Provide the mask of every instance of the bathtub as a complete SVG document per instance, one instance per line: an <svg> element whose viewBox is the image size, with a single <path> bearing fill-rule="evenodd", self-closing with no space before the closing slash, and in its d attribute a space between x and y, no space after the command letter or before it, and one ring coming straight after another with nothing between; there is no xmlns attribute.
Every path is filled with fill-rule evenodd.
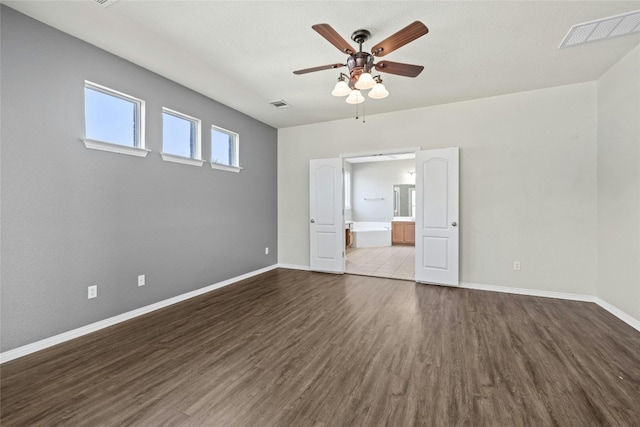
<svg viewBox="0 0 640 427"><path fill-rule="evenodd" d="M380 247L386 247L391 246L391 222L357 222L353 222L352 231L354 238L354 242L353 247L357 248Z"/></svg>

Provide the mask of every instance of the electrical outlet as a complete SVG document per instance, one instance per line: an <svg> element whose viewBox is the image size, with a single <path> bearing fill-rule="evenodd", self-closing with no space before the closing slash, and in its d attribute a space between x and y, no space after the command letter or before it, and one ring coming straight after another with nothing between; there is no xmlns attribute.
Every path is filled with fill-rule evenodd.
<svg viewBox="0 0 640 427"><path fill-rule="evenodd" d="M97 285L93 285L88 287L88 299L92 299L97 297Z"/></svg>
<svg viewBox="0 0 640 427"><path fill-rule="evenodd" d="M265 247L265 254L269 254L269 247Z"/></svg>
<svg viewBox="0 0 640 427"><path fill-rule="evenodd" d="M516 271L520 271L521 269L521 263L518 261L514 261L513 268Z"/></svg>
<svg viewBox="0 0 640 427"><path fill-rule="evenodd" d="M138 278L138 286L144 286L145 284L145 275L139 275Z"/></svg>

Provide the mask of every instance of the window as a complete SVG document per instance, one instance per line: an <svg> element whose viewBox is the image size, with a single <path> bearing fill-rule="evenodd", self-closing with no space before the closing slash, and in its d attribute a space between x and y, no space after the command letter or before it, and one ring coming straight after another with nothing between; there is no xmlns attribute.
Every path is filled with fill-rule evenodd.
<svg viewBox="0 0 640 427"><path fill-rule="evenodd" d="M351 173L348 171L344 171L344 208L348 210L351 209Z"/></svg>
<svg viewBox="0 0 640 427"><path fill-rule="evenodd" d="M85 81L85 146L89 148L139 156L144 157L151 150L146 150L144 146L143 126L144 112L144 101L99 85Z"/></svg>
<svg viewBox="0 0 640 427"><path fill-rule="evenodd" d="M211 144L212 148L211 153L211 163L212 167L220 169L230 170L238 172L241 168L239 167L238 150L238 134L218 127L212 126L211 133Z"/></svg>
<svg viewBox="0 0 640 427"><path fill-rule="evenodd" d="M200 135L201 121L197 119L163 107L163 149L162 156L164 160L200 166L205 162L201 160L201 150Z"/></svg>
<svg viewBox="0 0 640 427"><path fill-rule="evenodd" d="M416 195L415 188L410 188L409 190L410 194L411 204L411 217L414 217L415 219L416 213Z"/></svg>

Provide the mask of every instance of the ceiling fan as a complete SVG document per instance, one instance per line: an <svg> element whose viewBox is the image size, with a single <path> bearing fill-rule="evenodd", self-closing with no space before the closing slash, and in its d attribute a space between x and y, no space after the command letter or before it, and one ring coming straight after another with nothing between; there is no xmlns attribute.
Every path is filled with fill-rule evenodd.
<svg viewBox="0 0 640 427"><path fill-rule="evenodd" d="M336 96L348 96L347 103L355 104L365 101L358 89L371 89L369 96L376 99L384 98L389 95L382 83L380 76L372 77L370 72L375 69L376 71L408 77L417 77L422 71L424 66L401 63L383 60L374 64L374 57L382 57L428 33L428 29L421 21L415 21L371 48L371 53L362 51L362 44L368 40L372 34L366 29L355 30L350 38L359 45L359 50L356 52L347 41L338 34L330 25L325 23L313 25L313 29L342 52L348 55L346 64L338 63L293 71L297 75L329 69L336 69L347 66L349 71L349 75L341 74L332 94ZM344 80L348 79L348 83Z"/></svg>

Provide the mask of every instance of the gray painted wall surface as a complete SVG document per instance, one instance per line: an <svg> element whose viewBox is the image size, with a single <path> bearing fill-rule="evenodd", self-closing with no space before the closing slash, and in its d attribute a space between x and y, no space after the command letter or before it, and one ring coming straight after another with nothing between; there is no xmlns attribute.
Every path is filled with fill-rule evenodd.
<svg viewBox="0 0 640 427"><path fill-rule="evenodd" d="M1 351L5 351L277 263L277 130L140 67L2 6L1 13L1 81L2 85L1 208ZM84 84L85 79L146 100L146 147L153 150L146 159L86 149L80 139L84 134ZM202 168L162 161L160 154L162 147L162 106L202 119L204 160L210 157L210 126L214 124L240 133L241 174L212 169L207 162ZM98 285L98 299L87 300L87 286ZM146 274L146 287L137 287L137 275ZM270 256L263 253L266 246L270 246Z"/></svg>

